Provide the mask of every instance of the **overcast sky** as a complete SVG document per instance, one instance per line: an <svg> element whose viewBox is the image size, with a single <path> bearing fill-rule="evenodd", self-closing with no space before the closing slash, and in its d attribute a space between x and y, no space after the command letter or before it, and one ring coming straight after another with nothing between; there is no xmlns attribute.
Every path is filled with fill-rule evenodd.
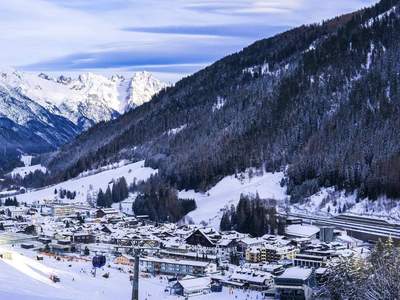
<svg viewBox="0 0 400 300"><path fill-rule="evenodd" d="M147 70L157 73L162 79L173 81L183 75L189 74L226 55L232 53L257 40L305 23L313 23L367 6L377 1L371 0L14 0L0 2L0 66L35 71L60 72L82 72L87 70L104 73L111 73L120 70L126 71Z"/></svg>

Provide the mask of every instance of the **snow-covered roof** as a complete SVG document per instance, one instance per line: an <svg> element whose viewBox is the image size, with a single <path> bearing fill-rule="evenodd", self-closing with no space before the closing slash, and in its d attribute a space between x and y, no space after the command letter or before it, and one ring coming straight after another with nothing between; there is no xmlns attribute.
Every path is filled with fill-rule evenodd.
<svg viewBox="0 0 400 300"><path fill-rule="evenodd" d="M199 278L192 278L180 280L178 281L185 290L196 290L210 287L211 281L210 277L201 277Z"/></svg>
<svg viewBox="0 0 400 300"><path fill-rule="evenodd" d="M306 280L310 277L312 273L312 269L303 268L297 267L294 267L286 269L282 275L278 276L278 278L296 279L301 280Z"/></svg>
<svg viewBox="0 0 400 300"><path fill-rule="evenodd" d="M311 225L306 225L294 224L292 225L288 225L286 229L286 234L292 236L303 237L308 238L313 236L319 232L320 230L317 226Z"/></svg>
<svg viewBox="0 0 400 300"><path fill-rule="evenodd" d="M182 265L186 265L202 267L206 267L211 263L199 261L195 261L183 260L179 259L179 260L163 258L150 257L146 257L144 258L140 258L140 260L145 261L155 262L160 263L175 264Z"/></svg>
<svg viewBox="0 0 400 300"><path fill-rule="evenodd" d="M261 284L265 282L265 280L269 280L273 277L272 276L271 274L267 272L257 271L250 269L245 269L239 268L231 275L230 279L234 281L238 281L245 282L243 281L257 283Z"/></svg>

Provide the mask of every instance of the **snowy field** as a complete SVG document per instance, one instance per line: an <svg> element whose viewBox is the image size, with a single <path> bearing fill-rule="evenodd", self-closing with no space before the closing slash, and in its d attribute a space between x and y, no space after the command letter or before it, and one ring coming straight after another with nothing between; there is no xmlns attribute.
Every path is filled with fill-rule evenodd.
<svg viewBox="0 0 400 300"><path fill-rule="evenodd" d="M12 252L12 260L0 259L0 299L15 300L87 300L91 299L102 300L108 300L113 299L117 300L130 299L132 291L128 271L131 267L122 267L111 264L98 271L95 278L91 273L91 261L71 261L64 260L58 261L54 258L45 256L42 263L35 260L36 253L29 250L15 249L8 247L1 247L0 252ZM142 273L139 286L140 299L154 300L167 299L185 299L182 297L174 296L164 291L167 285L167 280L163 277L146 278ZM212 300L217 298L221 300L234 299L245 299L252 300L261 299L261 294L256 292L247 292L236 290L231 295L229 289L224 288L222 293L201 295L192 298L198 300ZM57 275L60 279L60 283L54 283L48 279L50 275ZM107 271L110 275L108 279L102 277ZM20 256L16 251L24 253Z"/></svg>
<svg viewBox="0 0 400 300"><path fill-rule="evenodd" d="M196 210L188 214L187 220L191 219L194 223L199 223L203 221L216 228L219 228L220 220L222 216L222 211L226 206L235 205L238 203L241 194L254 194L258 193L261 198L272 198L278 200L283 200L287 197L286 192L286 188L279 185L284 176L283 172L265 173L260 176L254 176L250 179L247 171L245 173L238 176L228 176L224 178L208 191L205 193L197 193L193 190L187 191L182 191L178 194L180 198L190 198L195 199L197 206Z"/></svg>
<svg viewBox="0 0 400 300"><path fill-rule="evenodd" d="M47 171L47 169L43 166L39 164L40 165L33 165L15 168L10 174L13 178L14 177L18 175L22 177L23 178L31 173L33 173L37 170L42 171L40 172L46 173Z"/></svg>
<svg viewBox="0 0 400 300"><path fill-rule="evenodd" d="M21 158L20 159L23 164L24 162L24 166L27 167L32 165L32 162L31 164L33 157L34 156L28 155L21 155Z"/></svg>
<svg viewBox="0 0 400 300"><path fill-rule="evenodd" d="M43 166L39 164L40 165L32 165L32 162L33 156L27 155L21 155L21 156L20 160L24 165L25 166L16 168L12 171L10 173L11 176L14 177L18 175L22 177L23 178L31 173L33 173L37 170L38 170L44 173L48 170Z"/></svg>
<svg viewBox="0 0 400 300"><path fill-rule="evenodd" d="M53 200L55 196L54 190L64 189L77 192L76 198L73 200L63 200L69 203L81 203L86 204L88 199L88 195L95 197L95 193L97 193L100 188L105 191L107 187L112 181L124 176L129 186L133 181L135 177L137 181L142 180L147 180L152 174L156 174L157 170L145 167L144 166L144 161L139 161L141 162L132 163L91 175L78 177L49 187L28 192L17 196L17 200L21 203L22 202L31 203L46 200Z"/></svg>
<svg viewBox="0 0 400 300"><path fill-rule="evenodd" d="M303 213L307 214L328 216L330 215L335 216L341 213L352 213L358 215L363 215L382 219L394 222L400 222L400 204L398 200L394 199L389 199L385 197L381 197L374 201L372 201L366 198L357 200L357 196L356 192L352 193L346 193L343 191L338 191L331 187L332 188L323 188L317 193L306 199L302 203L291 205L291 211L298 213Z"/></svg>

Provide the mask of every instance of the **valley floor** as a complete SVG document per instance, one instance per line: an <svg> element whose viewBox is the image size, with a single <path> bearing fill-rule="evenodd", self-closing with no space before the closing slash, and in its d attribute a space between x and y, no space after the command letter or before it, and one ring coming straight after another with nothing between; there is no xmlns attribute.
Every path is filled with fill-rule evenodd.
<svg viewBox="0 0 400 300"><path fill-rule="evenodd" d="M32 251L9 246L0 246L0 253L8 252L13 254L11 259L0 259L0 299L15 300L81 300L94 299L98 300L123 299L131 299L132 286L129 280L130 273L128 272L131 267L127 267L111 264L98 271L96 278L91 274L92 268L91 261L76 259L69 261L63 259L59 261L52 257L44 256L43 262L39 262L35 259L36 253ZM142 274L140 278L140 299L154 300L169 299L183 299L183 297L172 295L164 291L168 284L166 277L146 277ZM230 290L225 287L221 293L214 293L196 296L196 300L211 300L217 298L221 300L236 298L241 299L261 299L261 294L257 292L247 292L239 290ZM49 279L49 275L57 275L60 279L60 283L54 283ZM102 277L106 272L110 275L108 279Z"/></svg>
<svg viewBox="0 0 400 300"><path fill-rule="evenodd" d="M191 212L185 217L184 221L207 225L218 229L224 208L237 204L241 194L259 194L260 198L277 200L281 210L285 210L289 197L286 193L286 187L281 185L281 181L285 176L284 172L268 173L253 169L245 172L225 177L203 194L192 190L179 192L179 197L192 199L196 201L197 209ZM105 191L111 183L121 177L125 177L128 185L135 181L146 180L152 175L156 174L158 170L144 166L144 161L133 163L124 160L95 170L85 172L76 178L47 187L30 191L16 196L19 202L29 204L55 200L67 203L86 205L90 202L95 203L99 189ZM371 216L384 219L393 222L400 222L400 201L392 199L381 198L375 201L365 199L357 200L356 193L348 194L342 191L338 191L333 188L323 188L317 193L305 199L301 203L291 204L288 208L293 212L313 215L334 216L344 212ZM113 207L125 213L132 214L132 204L137 194L131 194L128 198L120 204L114 204ZM61 199L55 194L55 190L66 190L77 193L75 200ZM24 168L36 168L41 166L29 166ZM17 168L14 172L20 172Z"/></svg>

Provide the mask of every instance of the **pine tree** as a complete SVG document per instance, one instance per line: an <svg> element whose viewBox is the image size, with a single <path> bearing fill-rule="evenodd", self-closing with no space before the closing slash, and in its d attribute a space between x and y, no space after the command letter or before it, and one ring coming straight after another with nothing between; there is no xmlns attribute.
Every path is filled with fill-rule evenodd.
<svg viewBox="0 0 400 300"><path fill-rule="evenodd" d="M111 207L112 203L113 203L112 194L110 187L111 186L108 186L106 191L104 195L104 206L107 207Z"/></svg>
<svg viewBox="0 0 400 300"><path fill-rule="evenodd" d="M229 231L233 228L231 228L230 213L227 209L223 214L223 215L220 222L220 230L223 231Z"/></svg>
<svg viewBox="0 0 400 300"><path fill-rule="evenodd" d="M97 206L100 207L104 207L106 206L105 197L104 193L103 193L102 189L100 189L97 196Z"/></svg>

